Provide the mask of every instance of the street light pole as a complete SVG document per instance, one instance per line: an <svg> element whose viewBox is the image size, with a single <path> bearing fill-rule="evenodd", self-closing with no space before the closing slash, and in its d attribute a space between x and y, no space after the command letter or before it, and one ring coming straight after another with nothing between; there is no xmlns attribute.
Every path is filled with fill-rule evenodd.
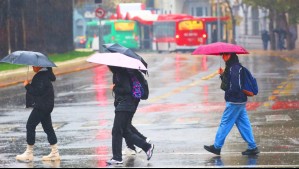
<svg viewBox="0 0 299 169"><path fill-rule="evenodd" d="M221 41L220 30L220 9L219 0L217 0L217 41L220 42Z"/></svg>
<svg viewBox="0 0 299 169"><path fill-rule="evenodd" d="M8 42L8 54L12 53L11 52L11 43L10 30L10 26L11 14L11 10L10 12L11 8L11 5L10 0L8 0L7 4L8 2L8 14L6 15L8 15L7 19L8 17L7 22L7 32L8 40L7 38Z"/></svg>

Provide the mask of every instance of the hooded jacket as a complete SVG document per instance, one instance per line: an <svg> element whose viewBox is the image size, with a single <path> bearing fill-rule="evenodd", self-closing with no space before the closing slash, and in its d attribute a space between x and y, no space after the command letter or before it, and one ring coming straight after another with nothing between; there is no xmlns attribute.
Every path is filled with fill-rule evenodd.
<svg viewBox="0 0 299 169"><path fill-rule="evenodd" d="M236 54L232 54L230 59L226 62L226 67L222 78L220 79L227 79L227 89L225 89L225 98L226 102L236 103L240 104L241 103L246 103L247 101L247 97L242 91L242 87L241 76L242 66L239 62L238 56Z"/></svg>
<svg viewBox="0 0 299 169"><path fill-rule="evenodd" d="M54 91L53 86L51 82L56 80L56 77L53 72L51 68L47 68L47 70L42 70L35 74L35 75L32 80L31 84L26 85L25 88L27 92L26 93L26 108L31 107L43 110L52 111L54 107Z"/></svg>

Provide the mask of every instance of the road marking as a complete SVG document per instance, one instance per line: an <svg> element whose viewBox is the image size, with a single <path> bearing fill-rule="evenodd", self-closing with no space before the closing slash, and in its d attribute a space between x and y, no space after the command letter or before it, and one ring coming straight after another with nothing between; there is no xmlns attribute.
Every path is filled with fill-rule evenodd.
<svg viewBox="0 0 299 169"><path fill-rule="evenodd" d="M208 80L214 77L218 74L218 71L215 72L207 76L200 78L203 80Z"/></svg>
<svg viewBox="0 0 299 169"><path fill-rule="evenodd" d="M169 97L173 95L177 94L197 85L200 83L200 80L197 80L193 82L183 86L176 88L169 92L159 96L152 98L147 101L150 103L156 102L158 101Z"/></svg>
<svg viewBox="0 0 299 169"><path fill-rule="evenodd" d="M293 120L289 117L291 116L280 114L282 115L266 115L266 120L267 122L274 121L288 121Z"/></svg>
<svg viewBox="0 0 299 169"><path fill-rule="evenodd" d="M286 80L282 82L273 90L272 95L268 97L268 101L264 102L263 106L268 108L272 108L272 107L275 103L276 100L277 102L277 97L280 96L284 96L292 94L292 92L291 92L295 87L294 82L292 81L295 75L299 74L299 71L291 71Z"/></svg>

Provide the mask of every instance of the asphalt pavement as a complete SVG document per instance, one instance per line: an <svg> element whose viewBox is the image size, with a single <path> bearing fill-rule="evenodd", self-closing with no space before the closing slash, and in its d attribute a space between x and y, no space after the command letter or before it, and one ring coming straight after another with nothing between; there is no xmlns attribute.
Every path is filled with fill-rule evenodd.
<svg viewBox="0 0 299 169"><path fill-rule="evenodd" d="M151 76L151 83L153 88L150 99L141 105L135 118L137 127L152 137L157 147L150 162L146 161L144 153L133 157L126 157L124 167L229 167L299 167L298 139L297 135L299 118L296 109L298 95L294 94L290 96L286 92L297 92L296 80L298 72L291 73L283 71L285 65L298 62L298 51L273 51L251 50L250 52L255 61L264 57L262 62L253 68L260 68L259 80L263 81L261 93L249 104L248 111L253 122L254 134L262 152L259 156L245 157L239 153L247 148L237 130L233 130L220 157L207 152L203 148L203 144L212 143L224 106L222 95L219 91L219 83L214 74L202 78L204 74L210 74L218 65L217 61L208 71L198 74L199 67L193 67L199 63L191 63L199 59L189 59L186 53L181 57L171 56L164 62L155 58L163 57L163 53L150 61L155 67ZM55 88L57 92L57 106L53 114L54 126L60 139L61 153L63 158L62 162L41 162L39 157L48 152L48 147L44 137L37 137L36 160L32 163L17 163L14 158L16 154L22 152L26 144L24 140L25 124L29 111L14 107L23 103L14 98L23 98L17 94L22 93L20 85L26 78L27 68L10 71L0 72L0 85L3 89L2 100L7 104L3 106L10 110L1 110L0 126L1 130L0 147L4 152L0 153L0 167L81 167L85 168L96 167L105 167L105 160L111 157L111 126L113 119L113 110L111 106L113 98L106 91L110 91L109 86L111 78L109 72L95 64L86 62L88 56L61 63L55 63L59 66L53 69L56 75L68 74L64 76L59 76ZM276 72L287 73L288 77L283 77L279 74L273 74L268 70L273 66L264 66L271 58L276 65L280 66ZM177 80L176 84L160 80L164 78ZM137 52L148 58L153 54ZM8 93L13 93L13 98L5 98L5 94L10 97ZM273 104L273 97L279 97L278 101ZM191 72L185 72L186 68L195 69ZM38 127L38 134L43 134L42 129ZM162 76L156 69L160 69L164 71ZM281 59L287 61L281 64ZM273 55L280 58L272 58ZM32 71L28 77L32 77ZM181 64L176 62L181 60ZM288 109L289 105L293 109Z"/></svg>
<svg viewBox="0 0 299 169"><path fill-rule="evenodd" d="M58 67L53 69L54 73L59 76L60 75L79 71L87 69L94 67L99 65L92 63L88 63L86 60L89 56L85 57L83 57L67 61L55 63ZM27 67L23 67L25 68L15 69L17 70L0 71L0 88L15 85L19 83L22 83L25 79L26 81L27 73L28 71L29 73L29 81L31 76L33 76L33 72L31 68L29 68L29 71ZM299 49L295 49L297 50L287 51L276 51L266 50L268 51L260 50L249 50L250 55L269 56L277 56L282 57L289 56L285 58L291 59L290 58L297 58L299 57ZM298 60L294 59L294 62L298 62L296 61ZM142 52L137 52L140 53L142 56Z"/></svg>

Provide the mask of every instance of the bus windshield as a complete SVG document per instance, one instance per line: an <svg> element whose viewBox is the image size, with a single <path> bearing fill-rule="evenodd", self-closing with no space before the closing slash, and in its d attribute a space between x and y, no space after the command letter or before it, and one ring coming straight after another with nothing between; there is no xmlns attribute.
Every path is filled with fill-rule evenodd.
<svg viewBox="0 0 299 169"><path fill-rule="evenodd" d="M133 22L115 22L114 24L116 32L117 31L121 31L119 32L124 31L134 31L135 27L135 23Z"/></svg>
<svg viewBox="0 0 299 169"><path fill-rule="evenodd" d="M202 21L194 20L185 20L187 21L183 21L179 22L178 28L180 29L178 30L201 30L205 29L203 27L203 23Z"/></svg>

